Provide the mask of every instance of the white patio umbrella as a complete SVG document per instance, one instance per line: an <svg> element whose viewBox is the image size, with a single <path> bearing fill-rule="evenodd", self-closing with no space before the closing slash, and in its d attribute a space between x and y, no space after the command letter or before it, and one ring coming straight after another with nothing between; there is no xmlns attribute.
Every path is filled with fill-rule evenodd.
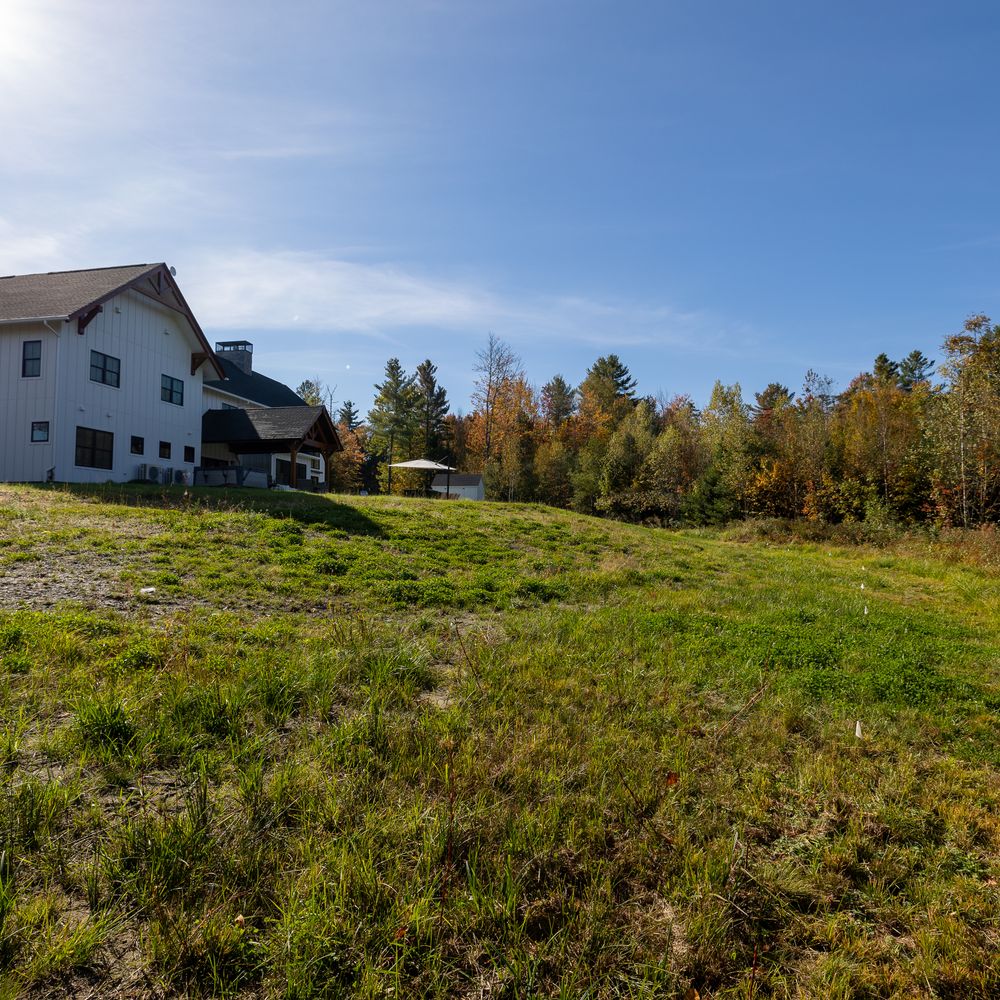
<svg viewBox="0 0 1000 1000"><path fill-rule="evenodd" d="M424 459L417 459L402 462L390 463L393 467L424 470L445 471L456 471L456 469L443 464Z"/></svg>
<svg viewBox="0 0 1000 1000"><path fill-rule="evenodd" d="M390 467L412 469L430 471L445 471L447 474L445 499L450 493L450 471L456 471L455 468L425 459L416 459L402 462L390 463Z"/></svg>

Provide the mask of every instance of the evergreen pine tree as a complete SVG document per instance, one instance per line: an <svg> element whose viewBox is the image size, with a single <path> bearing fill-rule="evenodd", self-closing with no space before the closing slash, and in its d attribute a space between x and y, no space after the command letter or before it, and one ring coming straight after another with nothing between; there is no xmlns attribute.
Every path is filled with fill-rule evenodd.
<svg viewBox="0 0 1000 1000"><path fill-rule="evenodd" d="M359 425L359 413L351 400L346 400L338 412L338 423L342 424L350 431L355 430Z"/></svg>
<svg viewBox="0 0 1000 1000"><path fill-rule="evenodd" d="M591 408L596 408L609 416L616 422L624 417L633 405L637 381L615 353L597 359L586 375L579 389L582 400Z"/></svg>
<svg viewBox="0 0 1000 1000"><path fill-rule="evenodd" d="M444 443L445 419L449 409L446 391L436 380L436 367L428 358L416 368L416 389L419 399L418 407L423 439L424 457L433 459Z"/></svg>
<svg viewBox="0 0 1000 1000"><path fill-rule="evenodd" d="M897 384L899 380L900 370L899 364L889 359L887 355L883 352L878 355L875 359L872 373L876 382L882 385L893 385Z"/></svg>
<svg viewBox="0 0 1000 1000"><path fill-rule="evenodd" d="M916 384L927 380L933 367L933 362L927 358L918 350L913 350L899 364L899 383L904 390L911 391Z"/></svg>
<svg viewBox="0 0 1000 1000"><path fill-rule="evenodd" d="M417 396L414 376L406 374L398 358L390 358L386 365L384 382L375 385L377 394L368 416L373 450L383 450L388 466L388 489L391 493L392 475L392 463L396 454L408 448L418 423Z"/></svg>
<svg viewBox="0 0 1000 1000"><path fill-rule="evenodd" d="M557 428L572 415L575 407L575 392L561 375L556 375L541 388L541 404L543 416L553 429Z"/></svg>

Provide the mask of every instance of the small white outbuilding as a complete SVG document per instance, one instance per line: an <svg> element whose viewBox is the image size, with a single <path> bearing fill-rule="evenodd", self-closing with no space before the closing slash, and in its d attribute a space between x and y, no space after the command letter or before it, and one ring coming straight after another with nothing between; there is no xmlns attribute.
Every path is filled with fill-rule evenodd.
<svg viewBox="0 0 1000 1000"><path fill-rule="evenodd" d="M453 497L475 500L485 500L484 482L482 474L471 474L451 473L450 480L444 475L438 475L434 477L431 486L432 490L443 495L447 494Z"/></svg>

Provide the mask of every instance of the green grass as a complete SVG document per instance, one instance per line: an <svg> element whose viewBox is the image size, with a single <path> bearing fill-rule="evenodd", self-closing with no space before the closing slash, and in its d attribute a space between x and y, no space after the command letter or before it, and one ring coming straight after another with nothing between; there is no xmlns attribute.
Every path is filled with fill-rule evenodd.
<svg viewBox="0 0 1000 1000"><path fill-rule="evenodd" d="M877 548L752 538L752 533L663 532L528 506L242 492L0 488L0 996L65 992L218 996L682 997L987 997L1000 992L1000 577L972 546L911 537Z"/></svg>

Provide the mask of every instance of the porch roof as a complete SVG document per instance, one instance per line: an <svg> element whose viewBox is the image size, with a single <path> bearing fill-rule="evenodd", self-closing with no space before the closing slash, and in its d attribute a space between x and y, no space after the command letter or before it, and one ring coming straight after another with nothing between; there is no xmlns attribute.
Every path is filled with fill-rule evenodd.
<svg viewBox="0 0 1000 1000"><path fill-rule="evenodd" d="M265 453L306 449L330 453L344 450L333 422L324 406L290 406L285 407L207 410L203 416L202 427L202 442L227 444L236 454Z"/></svg>

